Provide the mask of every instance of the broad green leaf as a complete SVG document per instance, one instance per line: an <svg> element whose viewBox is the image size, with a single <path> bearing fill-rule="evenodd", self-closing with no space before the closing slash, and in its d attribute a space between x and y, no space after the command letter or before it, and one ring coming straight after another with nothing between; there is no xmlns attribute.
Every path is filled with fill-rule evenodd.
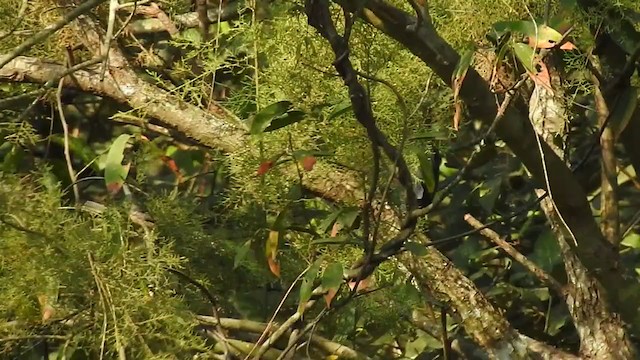
<svg viewBox="0 0 640 360"><path fill-rule="evenodd" d="M300 121L306 116L305 112L298 110L291 110L280 116L273 118L269 126L262 131L264 132L270 132Z"/></svg>
<svg viewBox="0 0 640 360"><path fill-rule="evenodd" d="M562 34L553 28L540 22L526 21L503 21L495 23L493 27L495 32L500 36L506 33L511 32L519 33L527 36L530 40L530 45L536 44L536 47L546 47L544 48L552 47L562 40L563 36Z"/></svg>
<svg viewBox="0 0 640 360"><path fill-rule="evenodd" d="M301 314L304 312L304 309L307 302L311 297L314 283L313 280L306 279L306 277L302 279L301 284L299 295L299 302L297 312Z"/></svg>
<svg viewBox="0 0 640 360"><path fill-rule="evenodd" d="M349 229L353 227L360 214L360 209L356 207L346 207L341 210L339 214L338 221L342 224L344 229Z"/></svg>
<svg viewBox="0 0 640 360"><path fill-rule="evenodd" d="M500 190L502 183L502 178L495 178L485 182L483 187L481 188L479 202L485 211L492 213L496 202L500 194Z"/></svg>
<svg viewBox="0 0 640 360"><path fill-rule="evenodd" d="M640 249L640 234L635 233L631 233L625 237L621 243L622 245L636 249Z"/></svg>
<svg viewBox="0 0 640 360"><path fill-rule="evenodd" d="M128 173L129 167L128 165L123 165L122 162L124 158L124 151L128 141L131 136L127 134L122 134L112 144L107 155L105 169L105 182L107 187L111 193L117 193L120 189L126 178Z"/></svg>
<svg viewBox="0 0 640 360"><path fill-rule="evenodd" d="M322 276L322 280L321 284L324 289L335 289L339 287L343 281L343 267L341 263L337 262L333 262L328 265L325 269Z"/></svg>
<svg viewBox="0 0 640 360"><path fill-rule="evenodd" d="M236 255L235 255L233 268L236 269L243 261L246 257L248 253L251 248L251 240L248 240L242 245L236 248Z"/></svg>
<svg viewBox="0 0 640 360"><path fill-rule="evenodd" d="M291 108L292 104L290 101L279 101L268 106L263 109L254 116L251 123L250 130L250 134L254 135L258 135L264 132L271 124L273 120L283 115L288 112Z"/></svg>
<svg viewBox="0 0 640 360"><path fill-rule="evenodd" d="M409 251L414 255L419 257L424 256L427 254L427 250L426 246L420 243L408 241L404 244L405 249Z"/></svg>
<svg viewBox="0 0 640 360"><path fill-rule="evenodd" d="M320 223L318 227L319 232L323 233L327 233L329 231L340 215L342 210L338 209L330 214Z"/></svg>
<svg viewBox="0 0 640 360"><path fill-rule="evenodd" d="M289 224L288 211L289 207L285 207L278 215L271 225L270 228L271 230L282 231L286 229Z"/></svg>
<svg viewBox="0 0 640 360"><path fill-rule="evenodd" d="M346 100L342 102L335 105L331 108L331 111L327 117L328 121L338 117L344 114L352 109L352 105L350 101Z"/></svg>
<svg viewBox="0 0 640 360"><path fill-rule="evenodd" d="M300 291L299 295L299 299L298 312L301 313L304 311L304 307L307 302L311 297L313 290L313 286L316 278L317 278L321 263L321 259L317 259L311 266L302 279Z"/></svg>
<svg viewBox="0 0 640 360"><path fill-rule="evenodd" d="M551 272L555 265L559 264L561 260L560 249L555 237L551 231L544 231L535 242L534 250L530 257L530 259L547 272Z"/></svg>
<svg viewBox="0 0 640 360"><path fill-rule="evenodd" d="M619 137L628 124L638 104L638 87L629 87L624 90L616 102L609 122L609 125L613 131L615 139Z"/></svg>
<svg viewBox="0 0 640 360"><path fill-rule="evenodd" d="M535 66L537 62L536 60L535 53L533 49L527 45L522 43L516 43L512 45L514 52L516 56L520 62L531 74L535 74L538 72Z"/></svg>
<svg viewBox="0 0 640 360"><path fill-rule="evenodd" d="M435 176L438 176L438 174L434 172L434 165L433 160L431 156L424 152L420 151L417 154L420 166L420 175L422 181L425 185L430 194L434 194L436 184L436 180ZM436 168L435 171L439 171Z"/></svg>
<svg viewBox="0 0 640 360"><path fill-rule="evenodd" d="M526 35L531 34L535 34L535 30L536 28L533 22L529 21L502 21L494 23L493 27L494 30L499 37L509 32L515 32Z"/></svg>

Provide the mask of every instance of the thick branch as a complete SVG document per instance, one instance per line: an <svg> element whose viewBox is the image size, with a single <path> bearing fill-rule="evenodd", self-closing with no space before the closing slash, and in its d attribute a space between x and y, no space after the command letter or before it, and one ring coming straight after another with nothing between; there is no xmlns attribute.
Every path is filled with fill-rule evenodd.
<svg viewBox="0 0 640 360"><path fill-rule="evenodd" d="M245 142L246 133L240 126L240 122L230 116L224 117L206 113L200 109L161 89L138 78L134 73L124 69L112 71L113 77L106 77L104 81L100 81L100 66L94 66L75 72L73 79L65 78L64 86L79 88L84 91L109 98L145 112L147 116L161 120L165 124L181 132L205 145L228 151L238 150ZM34 58L24 57L18 57L7 64L4 68L0 69L0 79L15 81L30 82L43 84L56 75L67 70L64 66L54 63Z"/></svg>
<svg viewBox="0 0 640 360"><path fill-rule="evenodd" d="M126 27L126 31L133 34L154 33L166 31L166 27L161 20L154 18L150 18L148 19L142 19L134 21ZM236 18L242 10L239 5L239 1L231 1L229 2L224 2L220 14L218 12L218 7L213 8L208 10L208 17L211 23L214 24L218 22L218 15L221 21L227 21ZM196 12L190 12L188 13L176 15L170 19L183 28L191 28L199 26L198 16Z"/></svg>
<svg viewBox="0 0 640 360"><path fill-rule="evenodd" d="M616 252L604 239L593 217L584 191L568 167L544 142L543 148L551 186L556 204L571 231L576 236L579 245L575 249L580 259L608 290L610 294L618 294L624 282L620 274L612 265ZM365 20L403 45L427 64L444 82L449 82L460 57L450 45L436 33L432 26L424 26L415 31L411 31L415 18L401 10L377 0L369 0L363 13ZM496 133L501 137L524 164L536 179L543 183L545 179L539 152L531 150L537 148L536 136L526 116L517 110L510 108L505 111L503 120L496 127ZM495 101L495 96L490 90L488 85L475 70L470 68L460 91L461 97L465 102L471 115L484 121L489 125L495 117L498 110ZM355 10L351 2L340 1L341 5ZM615 304L620 304L623 300L614 295Z"/></svg>

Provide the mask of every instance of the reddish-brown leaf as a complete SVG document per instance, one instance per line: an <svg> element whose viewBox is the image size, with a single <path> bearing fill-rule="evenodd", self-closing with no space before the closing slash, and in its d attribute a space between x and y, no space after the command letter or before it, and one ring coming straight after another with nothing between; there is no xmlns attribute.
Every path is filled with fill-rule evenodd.
<svg viewBox="0 0 640 360"><path fill-rule="evenodd" d="M370 277L363 279L359 281L361 282L351 281L348 283L349 289L353 291L357 283L357 287L356 292L360 292L369 288L371 282L371 278Z"/></svg>
<svg viewBox="0 0 640 360"><path fill-rule="evenodd" d="M276 277L280 277L280 267L279 263L276 259L268 258L267 257L268 265L270 270Z"/></svg>
<svg viewBox="0 0 640 360"><path fill-rule="evenodd" d="M261 163L257 171L257 175L262 176L273 166L273 161L269 160L268 160Z"/></svg>
<svg viewBox="0 0 640 360"><path fill-rule="evenodd" d="M317 161L315 157L313 156L305 156L301 161L302 166L305 171L311 171L316 163Z"/></svg>
<svg viewBox="0 0 640 360"><path fill-rule="evenodd" d="M331 303L337 293L337 288L330 288L324 296L327 308L330 308Z"/></svg>
<svg viewBox="0 0 640 360"><path fill-rule="evenodd" d="M336 237L341 229L342 229L342 224L337 221L333 224L332 229L330 235L330 237Z"/></svg>

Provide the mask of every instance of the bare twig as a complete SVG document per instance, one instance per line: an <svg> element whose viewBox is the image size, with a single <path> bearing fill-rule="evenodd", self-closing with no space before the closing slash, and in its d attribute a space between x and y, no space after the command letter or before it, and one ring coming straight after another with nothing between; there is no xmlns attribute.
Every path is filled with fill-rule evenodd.
<svg viewBox="0 0 640 360"><path fill-rule="evenodd" d="M499 236L496 232L487 227L470 214L465 214L464 218L466 222L476 229L480 229L480 233L486 237L494 243L531 273L543 283L551 288L559 295L564 296L565 292L564 287L555 279L548 274L516 249L510 244Z"/></svg>
<svg viewBox="0 0 640 360"><path fill-rule="evenodd" d="M64 112L62 101L62 97L63 79L60 79L56 96L58 111L63 130L64 138L64 155L70 179L72 184L75 184L72 186L76 205L80 200L80 194L78 186L76 183L77 178L72 163L69 145L69 131L68 126Z"/></svg>

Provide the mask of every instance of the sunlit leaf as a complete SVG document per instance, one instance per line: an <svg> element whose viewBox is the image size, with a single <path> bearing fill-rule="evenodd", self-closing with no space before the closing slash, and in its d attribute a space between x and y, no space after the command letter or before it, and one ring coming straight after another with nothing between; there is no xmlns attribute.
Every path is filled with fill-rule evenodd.
<svg viewBox="0 0 640 360"><path fill-rule="evenodd" d="M631 233L630 233L625 237L621 243L622 245L636 249L640 249L640 234L633 232Z"/></svg>
<svg viewBox="0 0 640 360"><path fill-rule="evenodd" d="M271 271L275 276L280 277L280 269L279 264L277 261L277 257L279 237L279 231L271 230L267 239L265 249L265 255L267 259L269 267Z"/></svg>
<svg viewBox="0 0 640 360"><path fill-rule="evenodd" d="M124 158L124 151L127 143L131 135L122 134L112 144L107 155L105 169L105 181L107 188L111 194L117 193L121 188L127 176L129 169L129 165L123 165L122 162Z"/></svg>
<svg viewBox="0 0 640 360"><path fill-rule="evenodd" d="M517 58L521 64L525 67L528 72L534 74L538 72L535 66L537 64L537 60L533 49L525 44L519 43L514 43L512 47Z"/></svg>

